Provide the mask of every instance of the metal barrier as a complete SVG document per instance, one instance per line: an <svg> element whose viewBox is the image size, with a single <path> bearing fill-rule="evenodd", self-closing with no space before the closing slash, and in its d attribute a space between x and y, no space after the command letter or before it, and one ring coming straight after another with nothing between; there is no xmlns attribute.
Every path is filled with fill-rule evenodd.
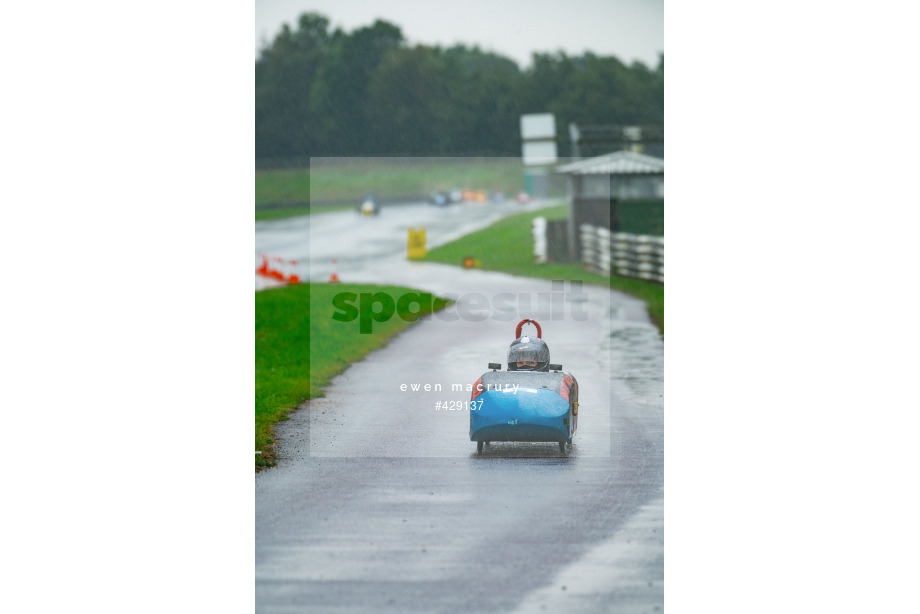
<svg viewBox="0 0 920 614"><path fill-rule="evenodd" d="M613 233L606 228L585 224L581 224L579 238L582 263L591 271L607 275L615 274L621 276L664 282L664 237L626 233ZM545 218L539 217L534 219L532 227L534 262L540 264L556 260L549 254L547 237L548 224Z"/></svg>
<svg viewBox="0 0 920 614"><path fill-rule="evenodd" d="M664 256L664 237L623 233L611 233L608 229L589 225L581 225L580 230L582 261L589 269L597 273L608 274L614 273L621 276L664 282L663 260Z"/></svg>

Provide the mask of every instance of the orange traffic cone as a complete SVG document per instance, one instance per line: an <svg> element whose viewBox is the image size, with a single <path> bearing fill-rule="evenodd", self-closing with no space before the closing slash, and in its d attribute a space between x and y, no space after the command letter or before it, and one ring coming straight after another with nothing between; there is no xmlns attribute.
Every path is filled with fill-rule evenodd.
<svg viewBox="0 0 920 614"><path fill-rule="evenodd" d="M300 282L300 278L297 274L293 272L289 272L287 278L288 283L295 284ZM297 260L291 260L289 263L292 269L298 265Z"/></svg>
<svg viewBox="0 0 920 614"><path fill-rule="evenodd" d="M329 279L329 283L337 283L340 281L338 276L334 270L335 268L336 260L332 260L333 267L333 271Z"/></svg>

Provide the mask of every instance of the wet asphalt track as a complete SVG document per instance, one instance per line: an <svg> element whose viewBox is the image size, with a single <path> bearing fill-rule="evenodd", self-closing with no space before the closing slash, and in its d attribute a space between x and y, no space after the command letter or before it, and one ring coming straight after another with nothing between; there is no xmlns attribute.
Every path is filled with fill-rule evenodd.
<svg viewBox="0 0 920 614"><path fill-rule="evenodd" d="M325 397L311 402L280 427L278 466L256 474L256 612L663 612L663 347L641 304L621 294L473 270L404 261L406 225L419 223L429 228L429 243L491 223L485 218L502 212L471 206L443 211L430 207L391 208L376 220L340 213L257 226L256 250L288 246L281 257L311 259L310 273L318 280L328 277L323 262L338 252L342 281L394 283L457 298L480 292L493 309L479 313L482 322L458 317L457 308L420 322L334 380ZM468 411L436 410L436 401L467 401L468 392L451 392L451 384L472 384L490 362L503 362L517 321L525 316L540 320L553 358L579 379L580 418L572 449L562 456L554 443L494 443L480 457L468 436ZM410 391L413 384L441 385L441 392Z"/></svg>

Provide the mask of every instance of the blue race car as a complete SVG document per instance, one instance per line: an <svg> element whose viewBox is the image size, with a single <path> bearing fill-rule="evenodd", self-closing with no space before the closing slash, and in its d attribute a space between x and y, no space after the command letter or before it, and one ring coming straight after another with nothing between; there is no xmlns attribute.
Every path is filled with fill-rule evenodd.
<svg viewBox="0 0 920 614"><path fill-rule="evenodd" d="M477 452L481 454L484 444L494 441L539 442L558 442L560 451L564 453L566 444L571 445L577 426L578 406L578 383L572 374L562 372L562 364L551 364L548 346L542 339L542 329L535 320L525 319L516 326L516 338L510 345L508 355L508 371L501 371L501 364L489 363L490 371L483 374L473 386L470 410L470 441L477 441ZM522 326L531 322L537 329L537 337L521 336Z"/></svg>

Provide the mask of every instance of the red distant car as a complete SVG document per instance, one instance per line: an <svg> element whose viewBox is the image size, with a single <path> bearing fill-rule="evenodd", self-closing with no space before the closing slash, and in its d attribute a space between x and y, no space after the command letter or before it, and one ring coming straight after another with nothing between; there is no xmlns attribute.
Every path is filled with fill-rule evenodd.
<svg viewBox="0 0 920 614"><path fill-rule="evenodd" d="M530 203L531 199L530 195L525 192L520 192L516 198L516 202L520 204L525 204Z"/></svg>

